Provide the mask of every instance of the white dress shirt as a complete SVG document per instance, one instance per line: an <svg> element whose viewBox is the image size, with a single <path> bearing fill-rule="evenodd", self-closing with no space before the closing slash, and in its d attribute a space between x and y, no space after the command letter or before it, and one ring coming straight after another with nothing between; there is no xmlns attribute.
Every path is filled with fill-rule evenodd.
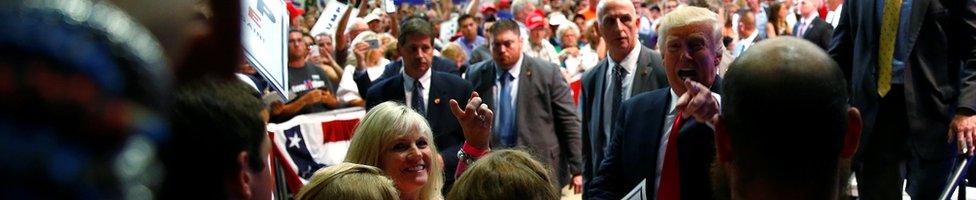
<svg viewBox="0 0 976 200"><path fill-rule="evenodd" d="M660 144L658 147L658 155L656 163L655 180L654 185L655 191L658 191L660 182L661 172L663 168L665 154L667 149L667 145L669 141L670 132L674 124L677 113L676 108L677 102L679 97L673 89L670 90L670 99L669 103L668 112L665 119L663 128L664 129L660 131L663 133L660 139ZM721 96L713 92L711 94L721 106ZM685 115L682 123L686 123L686 120L694 120L694 118L689 118L689 116ZM709 125L714 131L714 126Z"/></svg>
<svg viewBox="0 0 976 200"><path fill-rule="evenodd" d="M838 7L833 10L829 11L828 12L825 19L827 23L831 24L833 28L834 27L837 27L843 6L842 4L837 6Z"/></svg>
<svg viewBox="0 0 976 200"><path fill-rule="evenodd" d="M621 90L621 101L627 100L631 97L632 87L638 58L641 46L636 44L620 63L615 62L609 55L609 51L606 58L608 62L608 67L606 71L605 78L606 81L603 98L603 119L601 123L606 124L613 124L612 121L615 116L612 116L613 105L612 102L613 98L610 93L613 88L613 74L614 68L619 65L627 72L623 79ZM611 130L611 126L603 126L603 132L607 139L606 142L609 145Z"/></svg>
<svg viewBox="0 0 976 200"><path fill-rule="evenodd" d="M510 102L509 102L512 106L513 110L517 110L516 106L518 90L518 83L520 79L520 73L522 64L524 59L526 55L522 54L512 68L507 71L515 78L508 84L511 84L510 95L512 97ZM501 83L499 79L502 75L501 66L496 66L497 68L495 80L495 85L492 89L494 105L494 113L497 113L500 108L500 97L499 93L501 90ZM499 122L499 116L501 116L497 114L493 116L495 122Z"/></svg>
<svg viewBox="0 0 976 200"><path fill-rule="evenodd" d="M413 108L412 101L414 86L414 79L401 70L401 74L404 78L404 101L408 107ZM431 77L431 69L428 69L419 79L421 86L422 86L421 90L422 94L420 94L425 105L424 111L425 109L426 111L429 106L427 101L429 96Z"/></svg>

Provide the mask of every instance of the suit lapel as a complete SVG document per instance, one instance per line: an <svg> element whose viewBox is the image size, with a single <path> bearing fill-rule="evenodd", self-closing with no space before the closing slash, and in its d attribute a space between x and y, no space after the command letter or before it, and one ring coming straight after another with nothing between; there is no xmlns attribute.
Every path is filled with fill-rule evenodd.
<svg viewBox="0 0 976 200"><path fill-rule="evenodd" d="M430 119L431 113L438 113L440 108L439 104L442 103L441 97L444 95L444 90L440 87L444 85L436 84L441 82L441 77L437 75L437 73L432 71L431 73L430 88L426 102L427 106L427 111L428 119ZM438 123L431 120L430 122L432 125Z"/></svg>
<svg viewBox="0 0 976 200"><path fill-rule="evenodd" d="M637 95L641 91L646 91L650 87L650 83L647 77L650 73L652 69L651 64L652 62L649 50L641 46L639 53L638 60L634 69L633 80L631 87L631 96Z"/></svg>
<svg viewBox="0 0 976 200"><path fill-rule="evenodd" d="M909 26L906 33L904 42L908 42L906 46L909 50L913 49L916 39L921 28L921 25L924 21L926 16L926 12L932 0L913 0L911 9L910 18L908 25ZM937 4L941 5L941 2L934 2Z"/></svg>
<svg viewBox="0 0 976 200"><path fill-rule="evenodd" d="M516 130L520 130L520 124L527 121L524 114L518 113L521 111L528 111L530 103L526 103L535 100L530 98L534 96L537 92L533 82L533 77L534 65L527 55L523 53L523 61L521 66L517 88L516 100L514 105L516 116L516 120L515 124ZM522 143L523 140L520 133L519 136L518 143Z"/></svg>
<svg viewBox="0 0 976 200"><path fill-rule="evenodd" d="M591 105L592 114L595 120L601 120L598 116L602 116L602 112L603 102L606 91L606 71L609 67L609 63L607 59L605 59L599 63L594 72L595 78L595 84L593 87L594 91L599 91L594 94L593 101ZM599 131L603 130L596 130ZM602 124L602 122L599 123Z"/></svg>
<svg viewBox="0 0 976 200"><path fill-rule="evenodd" d="M663 91L654 100L654 102L651 102L647 105L654 105L648 112L649 116L644 117L648 117L649 127L652 130L643 130L646 132L651 134L647 137L649 145L646 147L654 148L647 151L656 152L652 154L648 153L644 153L645 157L648 162L655 163L658 159L659 147L666 144L660 144L664 133L664 125L666 124L668 108L670 101L670 87L665 87ZM656 169L652 167L652 176ZM658 120L652 120L654 119L660 119ZM656 166L655 164L650 166Z"/></svg>
<svg viewBox="0 0 976 200"><path fill-rule="evenodd" d="M389 99L381 99L384 101L389 101L391 100L396 101L401 100L404 104L409 100L405 98L404 78L402 74L397 74L391 78L390 87L383 88L383 90L386 94L390 94ZM383 96L388 96L386 95L380 95Z"/></svg>
<svg viewBox="0 0 976 200"><path fill-rule="evenodd" d="M482 92L479 94L485 104L487 104L490 109L495 110L494 101L494 86L496 75L496 70L498 70L494 61L487 62L482 71L483 73L480 74L481 78L479 83L474 83L477 84L474 88L479 88Z"/></svg>

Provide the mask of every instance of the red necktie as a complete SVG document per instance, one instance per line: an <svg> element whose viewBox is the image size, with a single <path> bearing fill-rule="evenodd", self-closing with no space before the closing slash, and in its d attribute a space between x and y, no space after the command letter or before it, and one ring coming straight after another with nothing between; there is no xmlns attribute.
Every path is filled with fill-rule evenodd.
<svg viewBox="0 0 976 200"><path fill-rule="evenodd" d="M676 116L673 124L669 133L667 145L658 189L657 198L659 200L676 200L680 199L680 182L678 164L677 141L681 124L682 116L682 112L679 111Z"/></svg>

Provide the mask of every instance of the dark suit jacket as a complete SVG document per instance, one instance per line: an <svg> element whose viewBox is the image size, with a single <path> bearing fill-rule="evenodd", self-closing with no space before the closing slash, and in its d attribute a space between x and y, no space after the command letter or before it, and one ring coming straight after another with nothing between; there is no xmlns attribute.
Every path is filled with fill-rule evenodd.
<svg viewBox="0 0 976 200"><path fill-rule="evenodd" d="M639 95L622 102L620 112L614 121L613 136L597 175L587 189L593 199L620 199L642 180L647 179L647 197L655 197L657 192L654 187L659 148L662 144L661 140L670 101L670 88L666 87ZM678 140L679 174L681 185L681 199L713 199L713 194L709 176L709 168L714 158L715 153L714 138L714 131L705 124L696 122L693 118L685 118L680 125Z"/></svg>
<svg viewBox="0 0 976 200"><path fill-rule="evenodd" d="M917 144L910 147L927 159L945 158L952 155L955 146L947 143L948 124L958 108L972 110L976 105L976 39L976 2L970 1L942 0L913 0L911 8L911 20L906 34L902 37L907 38L909 53L904 81L905 99L911 138ZM829 52L845 72L851 85L853 105L860 109L864 123L861 142L870 141L881 98L877 92L877 76L880 18L875 7L877 0L845 1L841 17L833 36L833 43Z"/></svg>
<svg viewBox="0 0 976 200"><path fill-rule="evenodd" d="M456 155L464 141L463 132L458 122L452 113L449 103L451 99L457 100L460 105L465 105L472 91L470 84L456 75L434 71L431 74L431 81L427 101L427 113L426 117L434 135L433 139L444 160L445 184L449 187L454 178L453 174L458 161ZM366 94L367 110L383 102L390 101L405 102L404 77L399 74L378 82L371 87Z"/></svg>
<svg viewBox="0 0 976 200"><path fill-rule="evenodd" d="M580 121L577 115L570 90L558 67L554 64L522 54L523 59L519 76L516 103L517 146L525 146L534 157L554 171L553 176L558 182L560 187L568 182L570 175L577 175L581 174L580 131ZM467 78L491 109L495 110L493 88L495 84L497 67L493 60L488 60L474 65L468 71ZM493 137L492 145L499 143L498 137Z"/></svg>
<svg viewBox="0 0 976 200"><path fill-rule="evenodd" d="M830 47L830 43L832 38L833 26L822 19L816 16L802 36L796 36L807 40L817 45L826 51ZM793 29L794 35L799 33L800 24L798 22Z"/></svg>
<svg viewBox="0 0 976 200"><path fill-rule="evenodd" d="M583 124L582 135L583 146L582 148L584 163L583 171L584 175L584 183L588 185L597 172L604 155L604 146L608 139L603 131L604 127L603 121L605 117L611 118L614 116L604 116L604 107L608 102L604 102L608 82L606 74L609 69L609 58L601 61L593 68L584 73L579 104ZM660 54L646 47L642 46L638 57L631 88L631 98L641 93L669 86Z"/></svg>
<svg viewBox="0 0 976 200"><path fill-rule="evenodd" d="M402 64L403 60L397 60L386 65L382 75L374 81L371 81L366 73L358 72L354 72L353 78L357 85L359 91L367 91L373 83L377 83L381 81L401 74ZM458 70L455 63L449 59L437 56L433 56L433 63L431 68L435 71L444 72L460 76L462 72Z"/></svg>

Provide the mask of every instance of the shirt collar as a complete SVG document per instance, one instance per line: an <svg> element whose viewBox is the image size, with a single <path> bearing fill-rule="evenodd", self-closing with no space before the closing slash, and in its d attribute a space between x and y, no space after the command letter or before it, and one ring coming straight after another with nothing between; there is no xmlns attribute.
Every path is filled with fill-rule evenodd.
<svg viewBox="0 0 976 200"><path fill-rule="evenodd" d="M668 110L668 114L676 114L675 110L679 96L675 91L673 88L669 88L670 92L670 100ZM722 100L721 95L717 94L718 93L711 92L711 94L719 104L720 105L722 104Z"/></svg>
<svg viewBox="0 0 976 200"><path fill-rule="evenodd" d="M801 18L801 24L805 23L808 27L809 27L812 22L814 19L814 18L818 17L818 14L814 13L807 16L805 16Z"/></svg>
<svg viewBox="0 0 976 200"><path fill-rule="evenodd" d="M523 61L523 60L526 56L527 55L522 54L512 68L508 70L508 73L512 75L512 77L516 78L516 80L519 76L521 69L520 71ZM503 71L501 66L496 66L497 73L496 74L496 82L501 76Z"/></svg>
<svg viewBox="0 0 976 200"><path fill-rule="evenodd" d="M746 38L742 40L747 42L742 44L750 45L755 39L758 35L759 32L758 29L755 30Z"/></svg>
<svg viewBox="0 0 976 200"><path fill-rule="evenodd" d="M635 45L627 55L620 63L620 64L628 73L633 72L636 67L637 63L636 63L639 56L640 48L641 50L640 45L635 44ZM608 55L607 60L608 60L611 67L612 67L618 64L612 59ZM612 54L609 51L608 54Z"/></svg>
<svg viewBox="0 0 976 200"><path fill-rule="evenodd" d="M676 93L673 88L670 88L670 98L668 110L668 114L675 114L676 105L679 97Z"/></svg>
<svg viewBox="0 0 976 200"><path fill-rule="evenodd" d="M432 70L433 69L428 69L419 79L420 83L424 90L425 89L429 89ZM413 88L414 83L414 79L405 73L405 72L401 74L404 78L404 85L408 90L412 90Z"/></svg>

